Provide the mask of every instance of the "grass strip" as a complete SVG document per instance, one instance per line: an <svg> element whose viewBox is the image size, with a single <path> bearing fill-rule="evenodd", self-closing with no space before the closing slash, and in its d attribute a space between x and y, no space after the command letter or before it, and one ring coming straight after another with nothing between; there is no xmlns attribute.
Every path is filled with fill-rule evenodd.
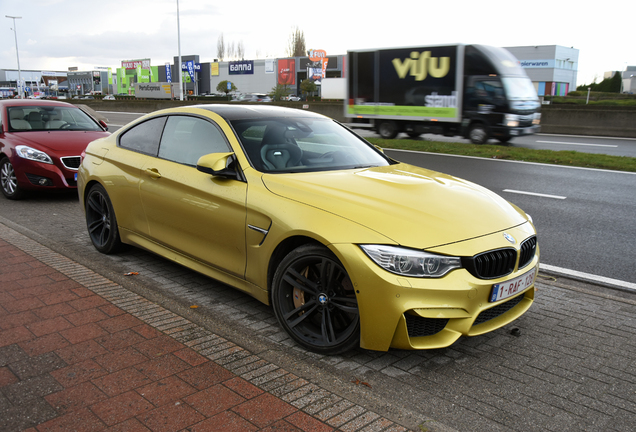
<svg viewBox="0 0 636 432"><path fill-rule="evenodd" d="M409 150L436 153L478 157L493 159L500 159L551 164L556 165L636 172L636 158L624 156L615 156L600 154L568 151L539 150L499 145L478 145L467 143L445 142L402 139L389 140L378 138L365 138L370 142L383 148Z"/></svg>

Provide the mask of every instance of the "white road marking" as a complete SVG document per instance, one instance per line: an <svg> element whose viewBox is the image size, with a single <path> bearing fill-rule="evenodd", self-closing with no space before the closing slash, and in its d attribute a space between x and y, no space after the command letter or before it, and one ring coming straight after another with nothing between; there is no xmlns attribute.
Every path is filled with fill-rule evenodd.
<svg viewBox="0 0 636 432"><path fill-rule="evenodd" d="M621 174L636 175L636 172L629 172L605 169L581 167L549 164L544 163L520 161L503 159L496 159L473 156L456 155L450 154L435 153L422 151L386 148L385 148L382 150L386 151L422 154L440 157L449 157L470 159L474 159L482 161L490 161L496 163L502 163L519 164L540 166L545 168L566 169L602 172L610 174Z"/></svg>
<svg viewBox="0 0 636 432"><path fill-rule="evenodd" d="M518 194L535 196L549 198L556 199L560 199L562 200L567 198L565 196L561 196L545 194L531 192L512 190L508 189L504 189L503 192Z"/></svg>
<svg viewBox="0 0 636 432"><path fill-rule="evenodd" d="M634 141L634 138L624 137L608 137L600 136L586 135L554 134L542 133L538 133L537 136L546 136L561 137L576 138L593 139L616 140L625 140Z"/></svg>
<svg viewBox="0 0 636 432"><path fill-rule="evenodd" d="M619 146L615 145L591 144L587 143L575 143L569 142L549 141L542 141L538 140L537 143L547 143L551 144L570 145L586 146L603 147L609 147L616 148Z"/></svg>
<svg viewBox="0 0 636 432"><path fill-rule="evenodd" d="M555 273L561 274L563 275L594 282L607 284L631 290L636 290L636 283L633 283L591 274L550 265L542 263L540 265L540 269Z"/></svg>

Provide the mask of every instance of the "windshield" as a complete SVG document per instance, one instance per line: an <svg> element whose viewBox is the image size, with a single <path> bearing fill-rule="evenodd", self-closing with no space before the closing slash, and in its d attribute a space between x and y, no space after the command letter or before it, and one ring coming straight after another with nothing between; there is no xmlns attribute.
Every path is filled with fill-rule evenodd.
<svg viewBox="0 0 636 432"><path fill-rule="evenodd" d="M273 118L269 119L254 119L233 121L232 125L250 162L255 169L264 172L305 172L389 165L391 161L371 145L344 127L329 119L291 118Z"/></svg>
<svg viewBox="0 0 636 432"><path fill-rule="evenodd" d="M537 93L530 79L525 77L502 77L501 79L506 91L509 100L538 100Z"/></svg>
<svg viewBox="0 0 636 432"><path fill-rule="evenodd" d="M24 106L8 107L9 125L9 130L13 132L20 131L49 131L64 130L87 131L100 131L102 130L98 124L82 110L74 107L52 106L35 106Z"/></svg>

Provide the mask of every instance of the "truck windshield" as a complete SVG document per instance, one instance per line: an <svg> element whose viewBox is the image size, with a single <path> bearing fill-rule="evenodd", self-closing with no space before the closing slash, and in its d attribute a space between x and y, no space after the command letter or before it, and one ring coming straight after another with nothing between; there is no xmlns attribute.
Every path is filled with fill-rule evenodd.
<svg viewBox="0 0 636 432"><path fill-rule="evenodd" d="M530 80L524 77L502 77L501 80L506 91L507 96L509 100L536 100L538 99L536 91Z"/></svg>

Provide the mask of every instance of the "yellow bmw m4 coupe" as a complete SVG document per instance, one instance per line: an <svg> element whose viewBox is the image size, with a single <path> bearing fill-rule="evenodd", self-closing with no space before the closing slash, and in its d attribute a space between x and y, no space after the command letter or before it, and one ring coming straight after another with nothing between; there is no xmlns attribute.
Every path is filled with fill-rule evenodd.
<svg viewBox="0 0 636 432"><path fill-rule="evenodd" d="M463 336L475 336L498 329L521 316L533 304L539 257L536 231L529 215L487 189L457 178L395 161L335 120L307 111L279 107L212 104L162 110L143 116L110 136L89 143L79 170L78 189L92 243L101 253L114 253L124 244L138 246L237 288L272 306L281 327L302 347L321 354L338 354L358 346L371 350L444 348Z"/></svg>

